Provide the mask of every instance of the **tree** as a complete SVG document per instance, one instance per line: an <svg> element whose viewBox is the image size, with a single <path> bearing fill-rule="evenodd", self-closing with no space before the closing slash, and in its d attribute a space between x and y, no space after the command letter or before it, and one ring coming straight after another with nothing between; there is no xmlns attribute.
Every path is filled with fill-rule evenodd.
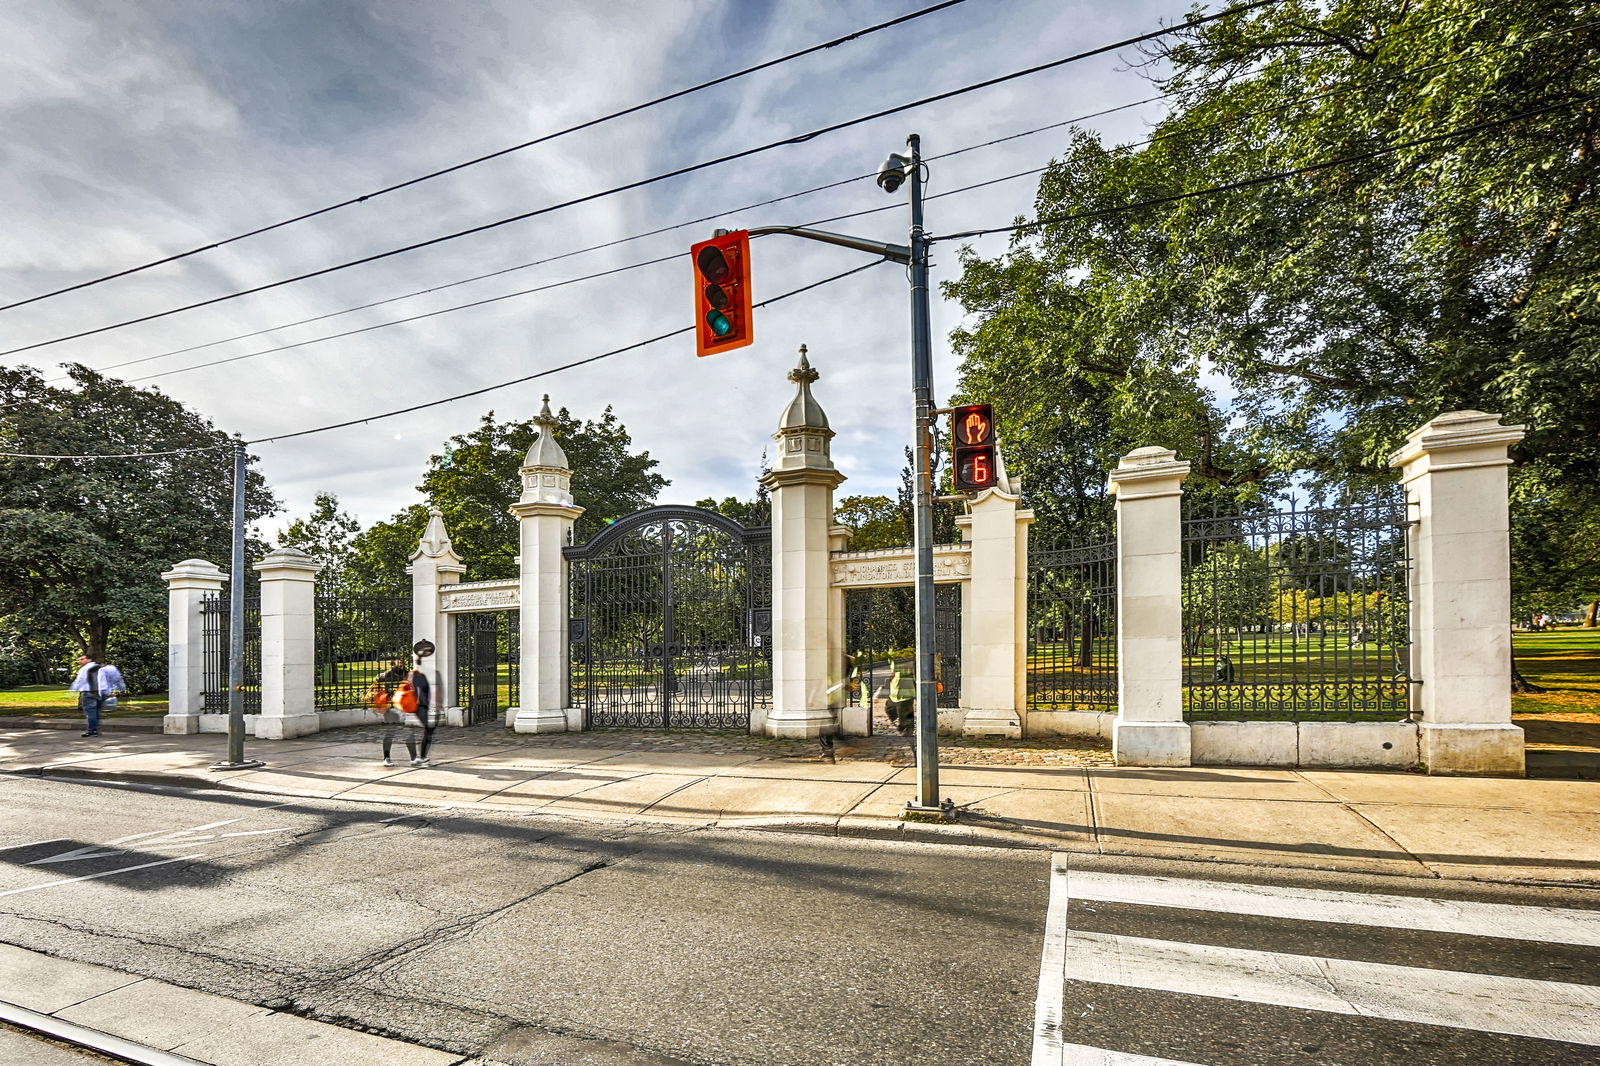
<svg viewBox="0 0 1600 1066"><path fill-rule="evenodd" d="M317 576L318 591L339 591L345 588L352 542L360 532L360 524L354 517L340 510L337 496L328 492L317 492L311 513L305 519L297 518L277 537L277 547L294 547L306 552L324 566Z"/></svg>
<svg viewBox="0 0 1600 1066"><path fill-rule="evenodd" d="M456 551L468 568L469 581L516 577L519 535L516 520L508 511L519 495L519 470L540 429L534 420L498 422L490 410L473 431L450 438L439 455L432 456L419 488L428 504L408 507L386 522L379 522L353 539L347 576L352 588L369 593L403 594L410 586L404 570L426 526L429 506L440 508ZM609 523L652 504L668 480L652 471L658 464L646 451L634 452L630 435L608 406L598 420L581 421L564 408L556 412L556 436L572 467L573 500L585 509L574 532L580 542Z"/></svg>
<svg viewBox="0 0 1600 1066"><path fill-rule="evenodd" d="M912 542L912 531L903 510L897 502L881 496L849 496L838 502L833 520L854 530L848 545L851 551L873 550L909 546Z"/></svg>
<svg viewBox="0 0 1600 1066"><path fill-rule="evenodd" d="M160 690L165 678L165 657L152 633L165 627L166 593L159 574L184 558L229 559L232 515L232 441L203 417L157 391L136 388L73 364L68 367L72 387L49 387L32 367L0 368L0 452L75 456L168 452L144 457L81 461L0 456L0 615L48 648L64 643L95 658L117 657L133 690ZM278 506L259 473L247 473L246 514L251 521L272 514ZM121 653L144 649L134 661Z"/></svg>

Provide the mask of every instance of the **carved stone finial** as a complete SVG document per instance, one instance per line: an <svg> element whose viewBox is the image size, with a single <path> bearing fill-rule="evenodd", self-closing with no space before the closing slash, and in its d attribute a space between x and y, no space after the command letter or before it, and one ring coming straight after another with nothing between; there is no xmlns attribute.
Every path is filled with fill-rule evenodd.
<svg viewBox="0 0 1600 1066"><path fill-rule="evenodd" d="M543 402L542 409L533 421L536 425L555 427L558 423L550 408L550 398L548 394L543 395Z"/></svg>
<svg viewBox="0 0 1600 1066"><path fill-rule="evenodd" d="M796 384L809 384L819 380L820 374L810 366L807 356L808 349L806 345L802 344L799 349L799 361L797 367L788 374L788 380Z"/></svg>

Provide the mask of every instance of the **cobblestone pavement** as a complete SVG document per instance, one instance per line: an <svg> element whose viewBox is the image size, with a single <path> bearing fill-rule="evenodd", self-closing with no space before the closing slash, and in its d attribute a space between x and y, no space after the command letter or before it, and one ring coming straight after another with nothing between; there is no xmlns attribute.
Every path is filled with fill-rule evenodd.
<svg viewBox="0 0 1600 1066"><path fill-rule="evenodd" d="M528 747L613 749L748 755L777 759L820 759L823 753L819 741L769 737L735 732L598 729L585 732L517 735L496 722L467 727L444 727L435 734L435 756L445 758L457 747L489 748ZM941 765L1113 766L1109 745L1091 738L1067 737L1009 740L941 736L938 741ZM887 736L837 738L834 755L838 761L874 761L911 766L915 763L911 737ZM374 724L318 733L319 739L378 744L384 727Z"/></svg>

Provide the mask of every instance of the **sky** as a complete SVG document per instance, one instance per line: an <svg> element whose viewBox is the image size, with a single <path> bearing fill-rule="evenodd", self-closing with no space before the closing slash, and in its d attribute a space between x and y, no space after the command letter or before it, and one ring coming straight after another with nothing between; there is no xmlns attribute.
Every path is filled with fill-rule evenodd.
<svg viewBox="0 0 1600 1066"><path fill-rule="evenodd" d="M13 0L0 10L0 201L7 205L0 249L0 303L9 303L217 241L539 136L929 6L932 0L614 2L317 0L231 5L192 0ZM450 242L255 294L3 358L57 375L73 361L177 398L224 430L254 440L374 415L535 373L689 325L694 311L689 245L722 228L809 224L842 213L889 208L823 227L895 244L907 241L906 189L889 197L869 178L762 208L745 206L867 173L919 132L928 164L927 228L934 234L1009 223L1031 212L1036 176L942 198L939 193L1048 164L1068 143L1065 128L938 160L942 153L1156 95L1127 49ZM585 195L1073 54L1181 21L1189 8L1175 0L969 0L954 7L599 126L183 260L0 313L0 338L9 349L220 296ZM836 496L894 494L911 431L910 308L904 268L885 264L756 312L752 347L697 360L689 335L425 411L251 447L285 510L260 526L271 536L328 490L366 527L412 504L430 457L492 410L499 419L533 418L544 394L582 419L610 408L670 481L658 503L752 495L762 454L794 389L786 379L802 343L821 377L812 389L834 428L833 461L848 478ZM752 245L754 298L766 299L865 263L861 252L771 235ZM957 244L936 245L932 263L935 394L942 402L958 384L948 339L963 315L936 287L958 276ZM252 353L667 256L668 262L275 353ZM1113 144L1141 140L1163 112L1153 103L1083 123ZM564 254L709 216L710 221L576 255ZM300 326L288 324L423 290L433 291ZM967 241L982 256L1003 254L1007 236Z"/></svg>

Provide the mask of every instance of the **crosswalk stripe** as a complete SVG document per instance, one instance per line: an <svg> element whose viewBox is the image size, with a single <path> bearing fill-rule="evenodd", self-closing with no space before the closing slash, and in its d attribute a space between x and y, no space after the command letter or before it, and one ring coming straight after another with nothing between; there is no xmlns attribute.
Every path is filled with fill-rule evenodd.
<svg viewBox="0 0 1600 1066"><path fill-rule="evenodd" d="M1191 880L1097 872L1075 871L1071 877L1071 896L1075 900L1133 904L1266 917L1600 947L1600 912L1534 905L1526 906L1377 894L1351 893L1317 889Z"/></svg>
<svg viewBox="0 0 1600 1066"><path fill-rule="evenodd" d="M1600 1046L1600 987L1593 986L1205 945L1071 930L1066 935L1066 978L1074 980L1226 999Z"/></svg>
<svg viewBox="0 0 1600 1066"><path fill-rule="evenodd" d="M1067 885L1068 868L1066 855L1057 853L1052 856L1044 940L1038 993L1036 998L1034 1039L1031 1066L1062 1066L1065 1062L1062 1032L1064 1003L1065 949L1069 893Z"/></svg>

